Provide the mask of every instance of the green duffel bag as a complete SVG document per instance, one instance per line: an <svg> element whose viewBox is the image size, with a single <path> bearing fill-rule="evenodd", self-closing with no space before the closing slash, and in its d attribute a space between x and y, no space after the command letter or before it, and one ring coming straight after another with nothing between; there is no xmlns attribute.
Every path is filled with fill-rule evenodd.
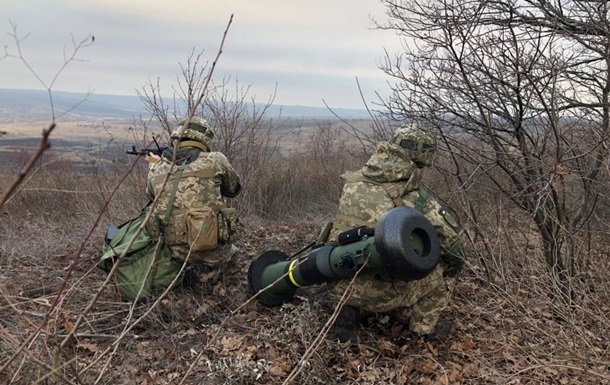
<svg viewBox="0 0 610 385"><path fill-rule="evenodd" d="M114 274L114 279L123 299L134 302L150 299L164 291L179 273L182 264L172 258L172 254L168 246L159 241L159 237L150 237L144 229L137 237L129 250L120 262ZM140 216L125 223L115 229L114 234L106 237L101 258L98 267L108 273L121 255L126 249L139 228L147 215L144 211ZM178 284L180 279L176 280Z"/></svg>

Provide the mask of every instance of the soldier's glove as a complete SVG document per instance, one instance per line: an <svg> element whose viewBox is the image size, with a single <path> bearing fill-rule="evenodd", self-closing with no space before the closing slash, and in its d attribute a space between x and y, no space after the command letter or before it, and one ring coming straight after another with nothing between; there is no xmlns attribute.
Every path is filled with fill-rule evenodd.
<svg viewBox="0 0 610 385"><path fill-rule="evenodd" d="M446 266L443 272L443 276L451 278L457 276L462 269L465 263L465 255L463 247L460 245L455 245L451 250L447 252L442 254L442 259Z"/></svg>

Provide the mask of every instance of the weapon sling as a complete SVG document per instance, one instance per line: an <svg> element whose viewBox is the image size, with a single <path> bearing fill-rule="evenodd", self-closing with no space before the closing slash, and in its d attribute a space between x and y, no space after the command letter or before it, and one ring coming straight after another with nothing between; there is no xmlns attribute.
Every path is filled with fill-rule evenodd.
<svg viewBox="0 0 610 385"><path fill-rule="evenodd" d="M147 279L155 276L159 253L161 245L164 241L165 224L168 223L173 207L174 202L180 179L185 168L185 163L183 162L178 168L177 172L174 176L174 180L171 193L169 199L167 208L164 216L163 223L160 224L159 229L159 238L156 245L155 250L155 255L152 264L151 274L148 275Z"/></svg>

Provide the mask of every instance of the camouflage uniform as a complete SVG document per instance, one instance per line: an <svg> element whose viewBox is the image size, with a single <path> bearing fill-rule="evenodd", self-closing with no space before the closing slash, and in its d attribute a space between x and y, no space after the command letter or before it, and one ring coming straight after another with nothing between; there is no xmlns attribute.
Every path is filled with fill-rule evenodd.
<svg viewBox="0 0 610 385"><path fill-rule="evenodd" d="M406 282L389 279L376 272L364 271L356 278L356 284L352 294L346 304L372 312L383 312L402 307L412 307L410 326L410 330L420 334L429 334L433 332L442 311L447 305L456 283L456 275L463 262L463 254L459 238L461 231L458 224L436 199L428 194L420 185L422 167L431 165L434 154L425 154L416 159L420 164L413 162L413 149L406 149L400 146L400 141L393 139L396 143L380 142L374 154L360 171L342 176L346 181L330 234L330 240L335 240L340 232L363 225L374 226L380 215L398 205L414 207L420 211L429 219L439 234L442 260L432 272L424 278L416 281ZM328 286L331 298L338 301L349 284L349 280L342 280ZM410 130L411 135L413 131L410 127L402 127L393 138L400 137L400 130Z"/></svg>
<svg viewBox="0 0 610 385"><path fill-rule="evenodd" d="M175 196L169 224L176 223L184 223L184 216L189 209L206 207L223 208L228 207L223 197L233 198L238 195L241 189L240 178L225 156L218 152L208 152L213 135L211 128L205 120L194 117L187 128L183 130L184 120L180 121L178 126L171 135L172 139L181 138L175 166L171 167L173 148L165 152L161 159L151 164L149 169L147 191L151 198L162 194L154 208L154 219L148 230L152 233L159 230L154 226L167 226L166 231L170 229L167 222L162 224L174 185L174 177L178 171L178 166L184 164ZM226 243L211 251L191 252L188 261L201 263L215 268L230 258L231 243ZM172 233L172 241L168 243L175 258L183 260L187 257L190 248L184 232L178 230ZM170 178L161 192L161 188L169 170L172 169ZM220 234L219 238L227 239L229 234ZM219 226L219 231L229 231L226 227ZM232 221L232 227L236 227L236 216Z"/></svg>

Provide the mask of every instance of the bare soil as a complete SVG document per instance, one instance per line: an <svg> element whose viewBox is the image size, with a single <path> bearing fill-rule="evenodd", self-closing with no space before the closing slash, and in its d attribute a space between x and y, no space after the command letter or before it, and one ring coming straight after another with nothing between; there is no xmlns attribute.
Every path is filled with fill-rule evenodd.
<svg viewBox="0 0 610 385"><path fill-rule="evenodd" d="M245 276L250 262L264 249L281 249L290 254L308 243L317 226L298 223L277 223L271 226L250 224L237 244L242 250L219 278L204 275L200 286L193 290L179 289L173 292L116 343L123 330L149 309L150 304L137 306L129 322L130 305L122 302L115 290L106 290L77 333L78 337L62 350L60 359L66 378L78 378L77 383L91 384L101 375L105 384L177 384L184 378L186 384L280 384L297 367L303 368L295 383L314 384L610 384L607 328L584 330L595 337L584 340L573 332L583 329L573 327L574 316L558 317L545 299L527 289L540 281L536 276L525 277L508 291L482 281L480 268L470 263L457 287L455 297L443 317L453 323L453 329L445 341L425 342L410 335L407 330L408 311L366 315L357 344L351 345L324 340L309 360L300 361L332 313L333 305L325 299L323 287L303 288L293 302L277 308L270 308L254 301L231 314L250 297ZM13 256L0 272L0 308L3 314L0 324L6 338L0 348L3 363L39 324L53 302L76 252L75 245L42 262L35 256ZM93 296L105 277L102 271L95 268L100 249L93 245L86 247L64 291L62 308L30 349L40 360L52 362L53 343L73 327L78 315ZM0 378L6 383L30 383L44 374L46 370L28 371L18 367L19 358ZM584 347L591 350L590 357L578 356ZM38 351L34 346L46 346Z"/></svg>
<svg viewBox="0 0 610 385"><path fill-rule="evenodd" d="M444 318L454 324L449 336L442 341L426 342L408 333L409 309L382 314L365 314L357 343L344 345L324 338L318 347L315 342L336 306L327 300L323 286L301 289L293 302L272 309L251 299L246 277L250 262L265 250L278 249L290 255L314 239L323 223L333 215L330 209L316 216L297 216L268 220L249 215L242 218L245 225L236 243L241 250L219 276L204 273L198 288L173 290L155 306L151 303L132 306L122 300L113 285L102 288L106 276L96 265L101 252L103 227L134 217L144 203L142 170L124 181L95 230L91 230L104 203L125 171L103 155L82 158L91 151L53 149L0 213L0 383L13 384L257 384L283 384L294 370L300 370L292 384L610 384L610 288L605 231L591 239L592 251L572 283L575 295L570 300L553 298L552 287L537 239L528 233L529 229L506 212L507 231L521 236L507 236L511 243L498 245L493 255L469 259ZM39 135L42 124L26 124L11 128L0 125L0 131L10 132L0 138L0 150L8 150L10 162L0 161L0 184L7 187L32 148L7 145L5 140L28 140ZM54 137L53 141L96 142L123 149L130 132L117 123L117 132L109 136L103 131L99 140L77 134L85 129L74 122ZM299 190L313 185L311 181L300 182L292 172L287 179L298 186L278 192L284 197L294 197ZM491 265L493 270L491 282L483 267ZM76 332L76 338L65 339L69 332ZM78 154L75 158L64 158L69 153ZM90 169L80 168L90 160Z"/></svg>

